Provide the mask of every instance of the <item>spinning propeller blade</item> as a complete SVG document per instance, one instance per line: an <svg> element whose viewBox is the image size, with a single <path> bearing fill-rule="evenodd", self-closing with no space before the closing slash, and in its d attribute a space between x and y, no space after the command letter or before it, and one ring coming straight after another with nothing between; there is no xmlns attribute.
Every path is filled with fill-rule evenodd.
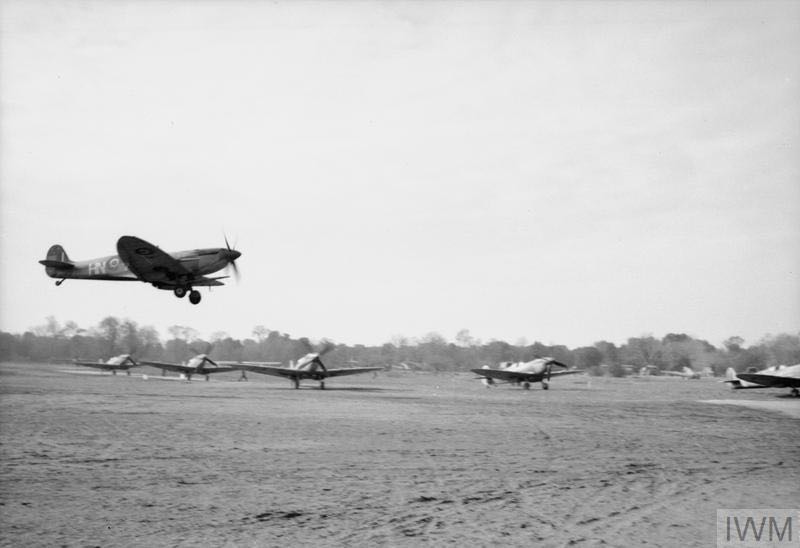
<svg viewBox="0 0 800 548"><path fill-rule="evenodd" d="M240 281L240 273L235 261L241 254L240 252L230 246L227 236L223 234L226 247L227 248L229 265L232 267L236 281Z"/></svg>
<svg viewBox="0 0 800 548"><path fill-rule="evenodd" d="M325 341L324 345L319 351L317 355L322 356L335 349L336 345L333 342L329 341Z"/></svg>

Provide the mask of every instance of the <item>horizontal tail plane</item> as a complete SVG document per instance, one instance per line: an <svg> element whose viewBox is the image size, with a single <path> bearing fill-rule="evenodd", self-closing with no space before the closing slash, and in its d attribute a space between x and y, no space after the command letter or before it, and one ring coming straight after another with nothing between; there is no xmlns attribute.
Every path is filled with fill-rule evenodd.
<svg viewBox="0 0 800 548"><path fill-rule="evenodd" d="M71 269L75 267L75 265L69 258L67 254L61 245L56 244L50 247L44 260L39 261L39 263L49 268L54 268Z"/></svg>

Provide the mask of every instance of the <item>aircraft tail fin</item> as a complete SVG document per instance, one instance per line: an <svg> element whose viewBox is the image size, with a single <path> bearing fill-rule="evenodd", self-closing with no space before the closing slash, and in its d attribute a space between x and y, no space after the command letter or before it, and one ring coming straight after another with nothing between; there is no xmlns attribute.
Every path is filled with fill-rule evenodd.
<svg viewBox="0 0 800 548"><path fill-rule="evenodd" d="M66 252L61 245L56 244L50 247L47 253L46 259L38 262L46 267L47 274L54 277L58 277L57 269L72 269L76 266L69 258Z"/></svg>
<svg viewBox="0 0 800 548"><path fill-rule="evenodd" d="M732 367L726 369L725 375L726 379L722 382L730 384L730 387L734 389L741 387L741 382L738 377L735 371Z"/></svg>

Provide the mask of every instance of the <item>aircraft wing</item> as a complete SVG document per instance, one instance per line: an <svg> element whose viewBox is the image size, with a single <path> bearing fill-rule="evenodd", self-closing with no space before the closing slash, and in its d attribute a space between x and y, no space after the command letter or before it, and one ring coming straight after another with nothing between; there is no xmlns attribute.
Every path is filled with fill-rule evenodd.
<svg viewBox="0 0 800 548"><path fill-rule="evenodd" d="M486 378L494 379L509 382L521 382L525 381L532 382L536 382L540 380L544 377L544 373L528 373L512 371L492 369L482 369L471 369L471 372Z"/></svg>
<svg viewBox="0 0 800 548"><path fill-rule="evenodd" d="M267 366L278 366L282 365L282 362L270 362L226 361L216 361L217 365L222 366L227 366L233 369L238 370L252 371Z"/></svg>
<svg viewBox="0 0 800 548"><path fill-rule="evenodd" d="M789 388L796 388L800 387L800 377L793 377L756 373L738 373L738 378L747 382L752 382L766 387Z"/></svg>
<svg viewBox="0 0 800 548"><path fill-rule="evenodd" d="M157 368L176 372L181 373L185 373L189 371L194 372L195 368L180 364L170 363L166 362L144 361L139 361L139 365L144 365L151 366Z"/></svg>
<svg viewBox="0 0 800 548"><path fill-rule="evenodd" d="M192 273L188 270L177 260L156 246L136 237L130 236L121 236L117 243L117 250L121 259L138 278L146 282L172 283L182 280L188 280L193 277Z"/></svg>
<svg viewBox="0 0 800 548"><path fill-rule="evenodd" d="M235 369L258 373L268 375L284 377L306 377L306 372L302 370L289 368L250 363L229 364Z"/></svg>
<svg viewBox="0 0 800 548"><path fill-rule="evenodd" d="M214 367L208 367L196 372L198 374L203 375L207 375L217 373L229 372L237 370L237 368L228 366L222 366L218 365Z"/></svg>
<svg viewBox="0 0 800 548"><path fill-rule="evenodd" d="M96 368L100 369L111 370L115 369L122 370L130 368L135 366L135 364L123 363L125 364L112 364L97 362L75 360L71 363L78 365Z"/></svg>
<svg viewBox="0 0 800 548"><path fill-rule="evenodd" d="M575 374L585 373L585 370L564 370L560 371L551 371L550 377L551 376L552 377Z"/></svg>
<svg viewBox="0 0 800 548"><path fill-rule="evenodd" d="M351 368L331 369L327 369L325 375L328 377L333 377L351 375L365 373L373 371L378 371L384 369L381 367L361 367L359 368Z"/></svg>
<svg viewBox="0 0 800 548"><path fill-rule="evenodd" d="M223 276L212 278L202 276L204 277L194 278L192 282L192 286L223 286L224 284L218 280L230 277L228 276Z"/></svg>

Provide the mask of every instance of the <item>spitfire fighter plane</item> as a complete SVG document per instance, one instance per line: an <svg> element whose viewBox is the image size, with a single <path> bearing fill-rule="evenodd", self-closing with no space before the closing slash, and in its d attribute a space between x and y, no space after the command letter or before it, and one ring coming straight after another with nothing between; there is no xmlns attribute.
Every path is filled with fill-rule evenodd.
<svg viewBox="0 0 800 548"><path fill-rule="evenodd" d="M117 371L126 371L127 375L130 375L130 368L142 365L136 362L130 354L123 354L111 358L104 362L94 362L83 360L72 360L74 364L103 370L107 371L111 371L113 375L117 375Z"/></svg>
<svg viewBox="0 0 800 548"><path fill-rule="evenodd" d="M172 290L177 298L182 298L188 293L191 304L199 304L202 295L193 287L225 285L219 281L229 276L211 277L206 276L230 265L238 278L238 270L235 262L242 254L228 245L226 238L226 248L208 248L166 253L156 246L134 236L122 236L117 242L118 254L85 261L72 261L60 245L52 245L48 251L46 259L38 262L46 267L47 276L58 279L55 285L59 286L67 279L109 280L114 281L140 281L148 283L159 289Z"/></svg>
<svg viewBox="0 0 800 548"><path fill-rule="evenodd" d="M235 370L234 368L226 365L218 364L205 354L199 354L191 359L185 364L180 364L165 362L148 361L142 360L139 364L176 372L184 376L190 382L193 375L204 375L207 382L210 374L228 372Z"/></svg>
<svg viewBox="0 0 800 548"><path fill-rule="evenodd" d="M486 366L480 369L474 369L470 371L483 378L483 382L487 387L494 385L496 381L501 381L522 386L526 390L530 389L530 383L541 382L543 389L548 390L551 377L572 374L583 373L585 370L576 370L552 371L553 366L567 368L568 366L552 358L538 358L528 362L501 362L499 369L492 369Z"/></svg>
<svg viewBox="0 0 800 548"><path fill-rule="evenodd" d="M307 379L320 382L320 389L325 389L325 378L358 374L382 370L382 367L371 367L341 368L331 369L326 367L321 360L321 356L333 349L333 345L328 345L318 352L311 352L299 359L296 363L292 362L289 367L282 367L276 362L221 362L228 366L245 371L287 378L292 382L295 389L299 389L300 381Z"/></svg>
<svg viewBox="0 0 800 548"><path fill-rule="evenodd" d="M726 372L726 381L721 381L730 384L732 389L775 388L791 388L791 394L796 397L800 397L800 364L790 366L783 365L770 367L760 371L750 371L746 373L741 373L737 375L733 368L729 368Z"/></svg>

